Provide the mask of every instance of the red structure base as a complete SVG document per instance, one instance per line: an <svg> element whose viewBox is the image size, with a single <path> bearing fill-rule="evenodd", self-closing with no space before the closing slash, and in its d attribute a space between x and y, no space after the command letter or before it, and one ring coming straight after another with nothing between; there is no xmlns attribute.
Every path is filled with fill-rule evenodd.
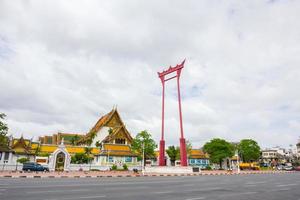
<svg viewBox="0 0 300 200"><path fill-rule="evenodd" d="M165 160L165 142L164 140L160 140L160 146L159 151L160 149L159 154L159 166L164 166L166 165Z"/></svg>
<svg viewBox="0 0 300 200"><path fill-rule="evenodd" d="M180 138L180 154L181 166L187 166L187 156L186 147L186 143L184 138Z"/></svg>

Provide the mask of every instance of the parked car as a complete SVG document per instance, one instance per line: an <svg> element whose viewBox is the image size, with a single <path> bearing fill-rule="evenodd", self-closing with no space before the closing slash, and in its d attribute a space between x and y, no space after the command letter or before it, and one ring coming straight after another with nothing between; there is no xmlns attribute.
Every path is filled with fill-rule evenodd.
<svg viewBox="0 0 300 200"><path fill-rule="evenodd" d="M287 166L282 165L278 165L277 168L277 170L285 170L283 169Z"/></svg>
<svg viewBox="0 0 300 200"><path fill-rule="evenodd" d="M26 162L28 163L24 163L23 166L22 170L25 171L49 171L49 168L41 165L42 164L40 164L33 162Z"/></svg>
<svg viewBox="0 0 300 200"><path fill-rule="evenodd" d="M290 171L294 169L293 166L285 166L284 165L283 170Z"/></svg>
<svg viewBox="0 0 300 200"><path fill-rule="evenodd" d="M296 167L295 168L296 171L300 171L300 166L298 166Z"/></svg>

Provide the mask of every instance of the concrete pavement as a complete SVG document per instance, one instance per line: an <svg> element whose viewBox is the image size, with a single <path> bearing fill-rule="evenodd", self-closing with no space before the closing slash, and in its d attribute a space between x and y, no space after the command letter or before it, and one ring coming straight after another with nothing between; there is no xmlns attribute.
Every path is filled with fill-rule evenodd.
<svg viewBox="0 0 300 200"><path fill-rule="evenodd" d="M65 200L72 199L76 200L89 199L116 199L129 200L176 199L180 200L217 199L246 200L250 199L269 200L281 200L285 199L292 200L300 200L300 173L284 173L280 174L255 174L239 176L194 176L162 177L120 177L106 178L90 178L80 179L76 178L58 179L22 179L0 178L0 200L15 200L19 199L26 200Z"/></svg>

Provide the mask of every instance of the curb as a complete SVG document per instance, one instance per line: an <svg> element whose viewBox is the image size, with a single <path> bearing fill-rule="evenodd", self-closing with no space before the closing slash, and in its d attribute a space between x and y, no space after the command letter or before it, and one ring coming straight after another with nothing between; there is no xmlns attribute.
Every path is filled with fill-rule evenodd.
<svg viewBox="0 0 300 200"><path fill-rule="evenodd" d="M0 178L32 178L36 179L49 178L62 178L60 179L69 178L110 178L131 177L165 177L194 176L221 176L226 175L224 176L237 175L248 175L273 174L282 174L297 173L297 171L269 171L265 172L243 172L238 174L236 173L228 173L224 172L216 173L198 173L178 174L147 174L143 175L139 174L129 175L100 175L94 176L88 175L84 176L76 175L71 176L63 175L57 176L51 175L47 176L33 175L29 176L25 175L14 176L10 175L6 175L0 176Z"/></svg>

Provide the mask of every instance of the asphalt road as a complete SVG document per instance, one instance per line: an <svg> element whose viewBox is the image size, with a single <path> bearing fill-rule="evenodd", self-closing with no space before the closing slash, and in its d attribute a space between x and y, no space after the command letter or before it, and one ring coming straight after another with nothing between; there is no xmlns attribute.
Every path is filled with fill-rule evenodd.
<svg viewBox="0 0 300 200"><path fill-rule="evenodd" d="M27 200L66 200L70 199L74 200L95 199L104 200L108 199L119 200L153 200L157 199L162 200L166 199L179 200L196 200L205 199L216 200L220 199L225 200L229 199L234 200L253 199L262 200L300 200L300 171L299 173L283 174L259 174L255 175L207 176L183 177L151 177L105 178L63 178L57 179L53 178L41 179L4 179L0 179L0 200L14 200L18 199Z"/></svg>

